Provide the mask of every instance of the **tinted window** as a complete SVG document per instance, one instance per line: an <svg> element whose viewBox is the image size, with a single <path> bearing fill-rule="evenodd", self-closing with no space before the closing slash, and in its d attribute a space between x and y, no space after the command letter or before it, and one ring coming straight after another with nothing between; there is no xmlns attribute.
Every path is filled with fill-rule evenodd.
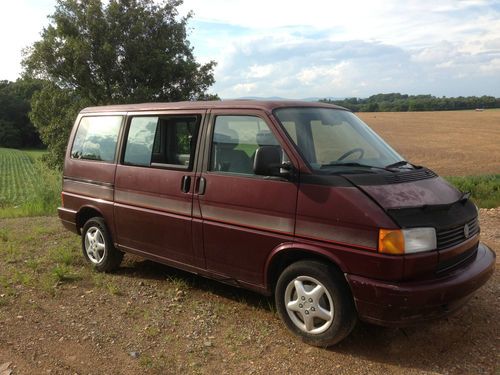
<svg viewBox="0 0 500 375"><path fill-rule="evenodd" d="M71 153L71 157L81 159L87 159L110 162L114 160L118 134L122 120L122 116L96 116L94 117L82 117L76 134L74 140Z"/></svg>
<svg viewBox="0 0 500 375"><path fill-rule="evenodd" d="M134 117L131 122L127 136L124 159L124 164L143 166L171 166L185 168L191 168L191 162L195 147L199 124L199 118L194 116L164 117L155 116L151 117Z"/></svg>
<svg viewBox="0 0 500 375"><path fill-rule="evenodd" d="M262 119L252 116L217 116L214 129L210 170L215 171L249 174L254 174L253 169L253 161L256 149L260 146L269 145L280 147L278 142L266 123Z"/></svg>

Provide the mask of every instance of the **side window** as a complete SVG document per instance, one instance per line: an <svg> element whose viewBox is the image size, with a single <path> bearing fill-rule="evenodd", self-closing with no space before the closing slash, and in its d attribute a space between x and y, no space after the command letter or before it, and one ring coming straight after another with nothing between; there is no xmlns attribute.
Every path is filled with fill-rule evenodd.
<svg viewBox="0 0 500 375"><path fill-rule="evenodd" d="M278 142L266 123L260 118L253 116L217 116L215 122L214 130L211 149L211 156L210 171L230 172L250 175L254 175L253 168L253 162L257 148L261 146L275 146L281 148Z"/></svg>
<svg viewBox="0 0 500 375"><path fill-rule="evenodd" d="M199 116L153 116L151 117L135 117L131 119L126 141L124 158L123 160L124 164L140 166L171 167L188 169L192 168L191 162L193 158L199 126Z"/></svg>
<svg viewBox="0 0 500 375"><path fill-rule="evenodd" d="M142 166L149 166L151 162L151 158L153 149L153 145L158 126L158 117L136 117L132 119L127 136L125 153L124 158L124 163L127 164Z"/></svg>
<svg viewBox="0 0 500 375"><path fill-rule="evenodd" d="M111 162L114 160L118 135L123 117L121 116L88 116L82 118L79 124L73 143L71 153L72 158L93 160Z"/></svg>

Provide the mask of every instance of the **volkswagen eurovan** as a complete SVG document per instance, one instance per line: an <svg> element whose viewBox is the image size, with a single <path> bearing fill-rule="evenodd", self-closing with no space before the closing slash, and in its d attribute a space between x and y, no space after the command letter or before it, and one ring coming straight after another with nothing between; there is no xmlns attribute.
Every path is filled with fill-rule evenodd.
<svg viewBox="0 0 500 375"><path fill-rule="evenodd" d="M187 271L268 295L274 294L278 312L287 327L306 342L318 346L327 346L339 342L351 332L357 320L388 326L403 326L445 316L464 304L493 274L495 254L479 240L478 210L468 195L457 190L431 170L405 160L357 117L346 109L328 104L292 101L216 101L120 105L86 108L80 112L71 133L64 164L62 204L58 211L64 227L81 235L84 258L99 271L111 271L119 266L124 253L131 253Z"/></svg>

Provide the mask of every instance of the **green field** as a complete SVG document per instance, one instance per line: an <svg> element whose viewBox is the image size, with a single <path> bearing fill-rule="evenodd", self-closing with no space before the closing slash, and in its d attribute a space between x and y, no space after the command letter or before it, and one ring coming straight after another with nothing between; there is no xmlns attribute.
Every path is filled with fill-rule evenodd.
<svg viewBox="0 0 500 375"><path fill-rule="evenodd" d="M27 200L33 193L36 182L36 177L34 163L27 153L13 149L6 149L0 148L0 169L2 172L0 176L0 207L19 204Z"/></svg>
<svg viewBox="0 0 500 375"><path fill-rule="evenodd" d="M0 217L36 216L39 215L54 214L59 201L60 189L60 174L50 170L40 161L45 151L35 150L20 150L4 148L0 148Z"/></svg>

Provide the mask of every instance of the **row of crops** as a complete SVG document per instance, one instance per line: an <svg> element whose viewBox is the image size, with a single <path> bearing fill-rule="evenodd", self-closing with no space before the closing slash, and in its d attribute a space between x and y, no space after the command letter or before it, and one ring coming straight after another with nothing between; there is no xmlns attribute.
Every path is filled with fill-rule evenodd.
<svg viewBox="0 0 500 375"><path fill-rule="evenodd" d="M32 158L25 152L13 149L0 148L0 207L8 205L12 205L21 204L32 197L34 193L35 184L43 182L37 180L37 175Z"/></svg>
<svg viewBox="0 0 500 375"><path fill-rule="evenodd" d="M27 216L54 215L60 202L61 181L61 177L60 173L49 169L39 160L45 151L20 150L4 148L0 148L0 218Z"/></svg>

